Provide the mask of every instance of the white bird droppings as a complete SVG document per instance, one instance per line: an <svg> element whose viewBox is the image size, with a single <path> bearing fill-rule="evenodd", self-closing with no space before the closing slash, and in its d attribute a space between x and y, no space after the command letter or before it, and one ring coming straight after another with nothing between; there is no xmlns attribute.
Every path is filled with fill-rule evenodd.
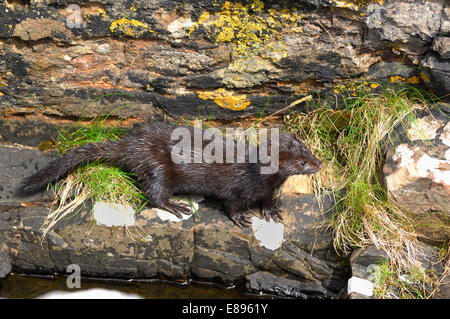
<svg viewBox="0 0 450 319"><path fill-rule="evenodd" d="M441 160L431 157L426 154L424 154L417 162L418 175L421 177L430 177L434 182L438 183L442 183L450 186L450 171L440 168L448 166L448 161Z"/></svg>
<svg viewBox="0 0 450 319"><path fill-rule="evenodd" d="M276 223L271 219L269 223L265 219L261 219L256 217L252 217L252 229L254 233L255 238L260 241L260 246L264 247L271 250L274 250L281 247L283 241L284 227L283 223Z"/></svg>
<svg viewBox="0 0 450 319"><path fill-rule="evenodd" d="M107 226L130 226L134 225L135 221L135 212L133 208L129 206L125 206L121 204L115 204L104 202L96 202L93 209L94 211L94 218L98 225Z"/></svg>
<svg viewBox="0 0 450 319"><path fill-rule="evenodd" d="M348 280L348 285L347 290L348 288L348 294L353 293L358 293L367 296L371 297L373 294L373 287L374 287L373 283L367 280L354 276Z"/></svg>
<svg viewBox="0 0 450 319"><path fill-rule="evenodd" d="M406 167L410 164L415 162L414 161L412 157L414 155L414 151L408 148L407 144L402 144L397 147L395 151L395 155L393 156L393 160L396 161L400 158L400 162L399 166L402 167Z"/></svg>

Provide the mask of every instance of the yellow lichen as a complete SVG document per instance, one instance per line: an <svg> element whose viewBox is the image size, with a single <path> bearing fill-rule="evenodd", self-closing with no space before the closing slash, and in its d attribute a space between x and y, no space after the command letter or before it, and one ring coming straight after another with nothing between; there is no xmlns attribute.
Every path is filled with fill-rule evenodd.
<svg viewBox="0 0 450 319"><path fill-rule="evenodd" d="M197 22L191 27L188 33L188 36L190 36L192 32L196 30L199 26L205 23L209 18L209 12L204 12L199 18Z"/></svg>
<svg viewBox="0 0 450 319"><path fill-rule="evenodd" d="M0 76L0 87L4 87L8 86L7 82L5 82L3 78Z"/></svg>
<svg viewBox="0 0 450 319"><path fill-rule="evenodd" d="M333 88L333 92L337 94L342 93L346 93L356 97L357 95L358 97L358 93L368 92L380 86L378 83L365 81L366 80L360 81L356 80L345 84L341 84L336 86Z"/></svg>
<svg viewBox="0 0 450 319"><path fill-rule="evenodd" d="M82 10L84 19L88 22L90 22L90 17L93 16L97 16L108 17L108 16L104 8L94 4L83 8Z"/></svg>
<svg viewBox="0 0 450 319"><path fill-rule="evenodd" d="M260 0L254 0L246 4L234 3L227 1L223 4L220 12L212 13L204 12L196 23L189 31L189 35L201 25L209 28L208 34L213 41L217 44L232 44L233 50L234 68L240 71L245 70L247 59L258 56L276 61L287 56L286 49L286 44L284 43L281 31L284 33L303 32L299 24L303 15L299 14L297 10L289 10L285 9L279 10L271 9L264 11L264 3Z"/></svg>
<svg viewBox="0 0 450 319"><path fill-rule="evenodd" d="M240 95L236 95L232 92L227 91L223 88L220 88L214 91L203 91L198 93L199 98L206 100L210 99L214 101L217 105L221 107L226 108L233 110L242 110L248 107L251 103L247 98L246 94Z"/></svg>
<svg viewBox="0 0 450 319"><path fill-rule="evenodd" d="M144 23L134 19L121 18L123 19L116 20L112 22L110 28L111 32L121 32L127 35L132 37L136 37L141 35L146 31L150 32L154 32L148 25Z"/></svg>
<svg viewBox="0 0 450 319"><path fill-rule="evenodd" d="M96 13L99 15L106 16L107 16L106 11L104 9L100 8L98 8Z"/></svg>

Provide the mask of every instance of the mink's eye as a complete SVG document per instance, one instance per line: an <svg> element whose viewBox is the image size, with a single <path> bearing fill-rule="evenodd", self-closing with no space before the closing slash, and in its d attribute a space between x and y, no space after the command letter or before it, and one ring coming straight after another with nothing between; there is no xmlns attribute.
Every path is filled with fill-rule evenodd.
<svg viewBox="0 0 450 319"><path fill-rule="evenodd" d="M301 166L305 166L306 162L305 161L301 161Z"/></svg>

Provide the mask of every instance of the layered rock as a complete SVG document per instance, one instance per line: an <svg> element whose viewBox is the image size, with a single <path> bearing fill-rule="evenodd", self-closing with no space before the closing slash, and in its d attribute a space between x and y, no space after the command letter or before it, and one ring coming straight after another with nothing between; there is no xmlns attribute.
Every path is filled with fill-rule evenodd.
<svg viewBox="0 0 450 319"><path fill-rule="evenodd" d="M390 199L395 201L407 211L412 214L418 229L426 239L433 241L447 241L450 236L450 146L450 133L449 110L448 105L442 105L432 112L423 114L413 121L406 127L400 127L392 135L393 144L388 150L385 164L383 169L386 186Z"/></svg>
<svg viewBox="0 0 450 319"><path fill-rule="evenodd" d="M169 117L192 118L233 119L271 113L312 92L333 98L343 90L352 90L351 78L358 76L381 83L423 86L443 96L450 91L449 68L450 9L447 0L360 1L304 0L295 2L249 1L244 3L212 0L193 1L82 1L41 1L3 1L0 7L0 141L36 146L42 141L54 137L58 127L71 124L81 116L88 117L111 113L111 119L128 128L149 120ZM298 176L299 183L286 183L280 202L285 218L283 224L273 225L260 220L257 212L253 219L253 228L245 230L234 227L214 202L201 202L199 212L184 220L173 220L156 210L144 210L129 227L144 240L133 241L122 226L109 226L90 216L90 206L82 208L75 217L57 225L44 246L40 244L41 224L50 207L51 196L48 192L19 200L13 192L21 178L45 164L51 156L32 149L2 145L0 153L1 170L0 179L0 277L12 270L30 273L65 273L67 265L77 262L85 275L98 277L187 279L191 277L229 282L245 279L249 289L299 297L311 294L334 296L345 284L348 274L333 250L331 233L317 231L317 225L329 215L322 213L312 195L299 196L294 193L310 192L310 185ZM448 117L435 113L419 119L421 130L410 132L411 140L399 140L388 153L384 169L389 196L415 215L425 237L434 242L448 240L448 133ZM306 105L298 104L296 110L307 111ZM327 199L325 207L330 209L334 204Z"/></svg>
<svg viewBox="0 0 450 319"><path fill-rule="evenodd" d="M0 3L0 140L32 145L54 133L55 127L71 121L81 115L90 117L103 113L128 119L125 125L168 116L199 117L230 119L255 115L265 109L265 114L271 113L312 92L332 96L351 81L350 77L362 75L368 80L425 86L444 96L450 89L447 45L450 33L450 8L445 0L357 1L311 0L278 2L254 0L245 3L212 0L192 1L111 1L79 2L46 0L33 2L9 1ZM33 135L22 128L35 126ZM306 110L305 105L299 104L296 109Z"/></svg>

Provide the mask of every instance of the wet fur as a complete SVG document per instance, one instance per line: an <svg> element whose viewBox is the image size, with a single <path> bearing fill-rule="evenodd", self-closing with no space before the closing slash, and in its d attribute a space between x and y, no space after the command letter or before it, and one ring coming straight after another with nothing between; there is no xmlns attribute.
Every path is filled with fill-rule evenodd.
<svg viewBox="0 0 450 319"><path fill-rule="evenodd" d="M191 214L190 208L185 204L169 201L169 197L174 194L196 194L206 196L212 196L222 200L227 214L234 223L248 226L250 221L247 215L239 213L239 209L251 204L258 203L266 220L272 218L277 222L281 217L273 202L273 196L276 189L291 175L313 173L321 169L321 162L299 141L292 135L280 132L279 171L273 174L265 175L260 173L261 163L208 163L197 163L177 164L172 161L171 152L173 147L178 141L171 141L171 133L176 126L163 123L154 123L146 127L141 133L124 137L118 141L111 141L94 144L87 144L81 147L70 150L50 163L47 167L24 180L21 189L22 193L32 193L44 188L47 184L61 179L78 166L98 160L120 167L126 171L134 173L145 195L151 203L174 214L180 218L182 214ZM191 136L194 136L192 127L187 127L191 132ZM207 145L211 141L203 141L203 147ZM236 153L236 143L234 147Z"/></svg>

